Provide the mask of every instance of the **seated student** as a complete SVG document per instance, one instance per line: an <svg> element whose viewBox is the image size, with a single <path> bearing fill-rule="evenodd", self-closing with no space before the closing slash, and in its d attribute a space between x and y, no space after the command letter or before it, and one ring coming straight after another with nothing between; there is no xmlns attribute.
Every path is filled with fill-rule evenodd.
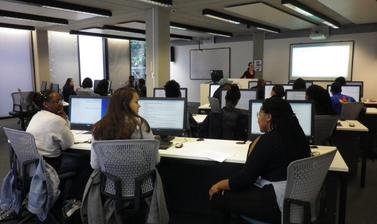
<svg viewBox="0 0 377 224"><path fill-rule="evenodd" d="M146 93L147 89L146 91L145 79L142 79L142 78L138 80L138 82L137 89L140 96L141 97L146 97L147 95Z"/></svg>
<svg viewBox="0 0 377 224"><path fill-rule="evenodd" d="M246 162L243 168L235 173L227 179L222 180L213 185L209 190L209 196L214 213L213 221L218 224L223 223L229 223L229 213L238 213L260 221L272 223L281 223L281 216L287 177L287 166L293 161L310 156L310 152L309 143L301 127L288 102L278 97L272 97L264 101L258 115L258 122L260 130L264 134L257 138L250 146Z"/></svg>
<svg viewBox="0 0 377 224"><path fill-rule="evenodd" d="M74 144L74 136L70 129L70 124L67 116L63 109L62 100L59 93L48 90L41 93L37 93L34 100L36 104L41 110L33 116L26 130L34 136L38 152L42 155L44 160L52 166L59 173L63 173L71 171L75 171L79 173L74 180L70 195L77 198L81 198L86 182L90 174L90 170L83 165L83 161L80 161L80 158L69 156L62 154L62 151Z"/></svg>
<svg viewBox="0 0 377 224"><path fill-rule="evenodd" d="M102 79L98 84L95 90L94 89L94 93L95 93L101 96L106 96L108 95L108 91L109 83L106 79Z"/></svg>
<svg viewBox="0 0 377 224"><path fill-rule="evenodd" d="M76 90L77 95L96 95L93 90L92 88L93 86L93 82L91 78L87 77L83 80L81 87L77 89L77 92Z"/></svg>
<svg viewBox="0 0 377 224"><path fill-rule="evenodd" d="M206 118L203 122L199 131L199 137L206 138L226 139L233 140L246 140L247 136L248 120L247 111L235 108L240 98L240 91L238 85L232 83L231 89L227 91L225 98L226 104L222 109L221 113L217 113L211 112Z"/></svg>
<svg viewBox="0 0 377 224"><path fill-rule="evenodd" d="M356 102L354 98L346 95L341 94L342 91L341 84L337 82L334 82L331 86L330 92L332 93L331 102L332 102L332 106L336 114L340 114L341 112L342 105L348 103Z"/></svg>
<svg viewBox="0 0 377 224"><path fill-rule="evenodd" d="M275 97L284 98L285 94L284 87L281 85L274 85L271 91L271 97Z"/></svg>
<svg viewBox="0 0 377 224"><path fill-rule="evenodd" d="M334 81L335 82L340 83L342 87L343 86L346 85L346 79L344 77L340 76L341 77L337 77Z"/></svg>
<svg viewBox="0 0 377 224"><path fill-rule="evenodd" d="M292 89L295 90L306 90L306 84L305 80L301 78L298 78L294 81Z"/></svg>
<svg viewBox="0 0 377 224"><path fill-rule="evenodd" d="M167 84L164 85L165 95L167 97L174 97L178 98L182 97L181 94L180 87L179 83L174 80L171 80L165 83ZM191 136L195 136L195 138L198 134L198 125L194 118L193 117L192 113L188 112L188 124L190 128Z"/></svg>
<svg viewBox="0 0 377 224"><path fill-rule="evenodd" d="M331 99L329 94L327 90L322 87L317 85L311 85L306 91L306 100L309 100L314 102L315 114L318 115L334 115L335 113L333 109Z"/></svg>
<svg viewBox="0 0 377 224"><path fill-rule="evenodd" d="M107 113L103 118L94 125L93 132L93 136L94 140L109 140L132 139L154 139L152 131L147 121L138 115L140 105L138 104L139 96L135 88L124 87L116 90L112 95ZM91 159L90 163L93 169L99 169L99 164L96 155L92 149L91 154Z"/></svg>
<svg viewBox="0 0 377 224"><path fill-rule="evenodd" d="M135 77L132 75L130 75L128 81L125 82L125 87L128 87L135 88Z"/></svg>
<svg viewBox="0 0 377 224"><path fill-rule="evenodd" d="M68 78L66 81L66 82L63 88L63 97L65 102L69 102L69 96L72 95L76 95L76 92L74 90L74 83L72 79L73 78Z"/></svg>
<svg viewBox="0 0 377 224"><path fill-rule="evenodd" d="M256 89L257 99L259 100L263 100L265 97L265 87L266 83L264 79L258 79L257 84L257 86L250 88L252 89Z"/></svg>

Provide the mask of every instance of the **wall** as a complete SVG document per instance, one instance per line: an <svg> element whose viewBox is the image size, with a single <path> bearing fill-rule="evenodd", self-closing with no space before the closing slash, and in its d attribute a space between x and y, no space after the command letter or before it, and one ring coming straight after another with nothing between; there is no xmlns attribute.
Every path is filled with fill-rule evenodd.
<svg viewBox="0 0 377 224"><path fill-rule="evenodd" d="M211 81L199 80L190 80L190 49L198 49L198 45L187 45L185 46L175 46L175 62L170 62L171 69L171 73L170 78L175 80L180 83L181 87L185 87L188 88L188 102L199 102L200 98L200 84ZM239 78L243 73L246 70L248 62L252 61L253 49L253 41L246 41L244 42L221 43L215 44L205 44L201 45L201 49L212 48L231 47L231 78Z"/></svg>
<svg viewBox="0 0 377 224"><path fill-rule="evenodd" d="M377 32L370 33L366 33L339 35L330 36L326 41L354 40L353 80L364 81L364 98L377 98L377 92L374 88L377 84ZM305 43L316 42L306 38L288 38L286 39L277 39L265 40L264 47L264 57L263 78L274 83L288 83L289 61L289 49L291 43ZM171 79L175 79L184 87L189 88L189 101L194 102L199 102L199 85L204 81L194 80L190 80L189 71L189 49L197 49L197 45L187 45L185 46L176 46L176 62L171 64ZM231 42L208 45L203 45L202 48L219 47L231 47L231 71L232 77L240 76L245 69L248 62L252 60L253 42L248 41L242 42Z"/></svg>

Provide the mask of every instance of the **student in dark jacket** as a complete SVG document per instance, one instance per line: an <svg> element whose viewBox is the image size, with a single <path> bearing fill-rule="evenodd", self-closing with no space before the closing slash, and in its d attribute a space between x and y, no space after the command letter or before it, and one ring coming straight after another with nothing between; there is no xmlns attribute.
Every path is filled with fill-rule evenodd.
<svg viewBox="0 0 377 224"><path fill-rule="evenodd" d="M284 98L285 94L285 91L283 86L281 85L274 85L271 91L271 97L275 97Z"/></svg>
<svg viewBox="0 0 377 224"><path fill-rule="evenodd" d="M100 81L94 91L94 93L95 93L101 96L106 96L108 95L108 91L109 83L106 79L104 79Z"/></svg>
<svg viewBox="0 0 377 224"><path fill-rule="evenodd" d="M203 138L227 139L230 140L246 140L247 136L248 119L247 112L243 110L235 108L240 98L240 92L239 88L236 84L232 84L227 92L225 97L226 105L222 109L221 113L211 112L202 123L199 133L199 136Z"/></svg>
<svg viewBox="0 0 377 224"><path fill-rule="evenodd" d="M309 143L301 127L288 102L278 97L272 97L264 101L258 115L258 122L260 129L264 134L257 138L250 146L246 162L243 168L232 175L228 178L215 183L209 190L209 197L215 215L213 221L218 224L223 223L229 223L229 218L231 213L236 213L244 215L260 221L272 223L280 223L281 219L281 214L287 177L287 167L293 161L310 156L310 152Z"/></svg>
<svg viewBox="0 0 377 224"><path fill-rule="evenodd" d="M306 99L312 101L314 104L315 111L316 115L333 115L336 113L333 109L331 99L329 94L327 90L322 87L317 85L311 85L306 91Z"/></svg>
<svg viewBox="0 0 377 224"><path fill-rule="evenodd" d="M63 98L65 102L69 102L69 96L72 95L76 95L76 92L74 90L74 80L73 82L72 78L68 78L65 83L64 87L63 88Z"/></svg>
<svg viewBox="0 0 377 224"><path fill-rule="evenodd" d="M255 89L256 91L258 101L259 100L263 100L265 97L265 87L266 83L264 79L258 79L257 84L257 86L250 88L253 90Z"/></svg>
<svg viewBox="0 0 377 224"><path fill-rule="evenodd" d="M301 78L298 78L294 81L292 89L295 90L306 90L306 84L305 80Z"/></svg>

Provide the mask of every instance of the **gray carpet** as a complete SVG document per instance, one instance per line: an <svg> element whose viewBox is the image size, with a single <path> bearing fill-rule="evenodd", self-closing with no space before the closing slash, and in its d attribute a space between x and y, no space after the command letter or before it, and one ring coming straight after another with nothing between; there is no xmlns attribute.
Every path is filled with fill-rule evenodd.
<svg viewBox="0 0 377 224"><path fill-rule="evenodd" d="M366 185L363 190L360 186L360 175L349 180L348 187L347 215L346 220L347 224L377 224L377 176L376 178L377 170L377 160L368 160L367 165L367 170ZM9 169L9 162L7 141L2 129L0 129L0 175L1 181ZM0 119L0 127L8 127L13 128L20 129L16 119ZM185 218L190 219L189 216ZM196 221L192 220L194 222Z"/></svg>

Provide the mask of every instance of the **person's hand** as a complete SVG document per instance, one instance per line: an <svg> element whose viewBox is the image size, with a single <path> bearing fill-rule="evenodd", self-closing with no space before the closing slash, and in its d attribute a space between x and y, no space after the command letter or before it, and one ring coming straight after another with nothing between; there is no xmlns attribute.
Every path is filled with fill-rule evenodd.
<svg viewBox="0 0 377 224"><path fill-rule="evenodd" d="M209 200L211 200L213 196L214 195L220 192L221 191L223 190L219 187L219 182L215 184L210 188L209 193Z"/></svg>

